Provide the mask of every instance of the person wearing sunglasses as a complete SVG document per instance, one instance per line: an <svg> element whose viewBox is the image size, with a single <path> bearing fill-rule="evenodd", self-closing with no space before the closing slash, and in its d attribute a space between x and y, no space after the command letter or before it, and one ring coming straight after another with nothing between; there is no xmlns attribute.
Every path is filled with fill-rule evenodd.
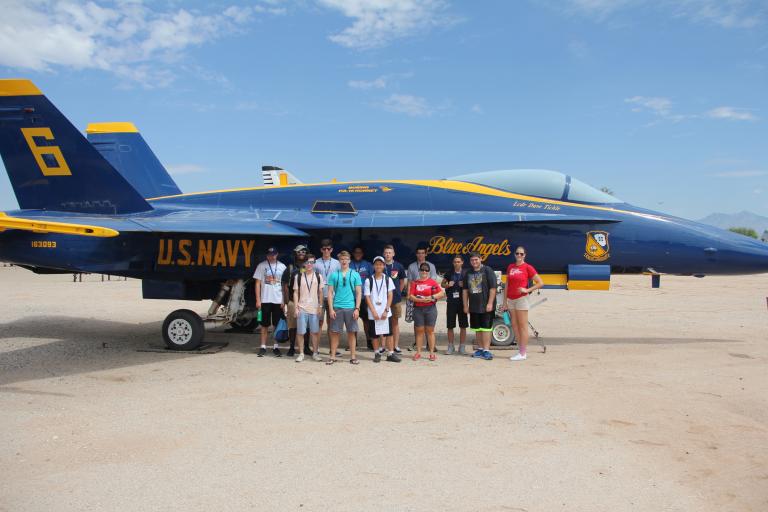
<svg viewBox="0 0 768 512"><path fill-rule="evenodd" d="M295 311L298 335L310 335L312 346L311 352L300 343L299 347L300 353L296 358L296 362L303 362L306 352L316 361L320 361L319 346L319 336L320 330L319 319L323 309L322 304L323 300L322 289L325 283L321 274L315 270L316 258L310 253L303 265L303 272L296 274L293 287L293 301L296 306Z"/></svg>
<svg viewBox="0 0 768 512"><path fill-rule="evenodd" d="M434 330L437 318L436 302L446 294L440 286L431 276L432 269L426 261L420 264L418 279L410 281L408 299L414 303L413 318L415 333L415 353L412 360L420 360L424 337L426 333L430 361L436 361L435 340Z"/></svg>
<svg viewBox="0 0 768 512"><path fill-rule="evenodd" d="M410 282L420 279L420 267L424 264L428 265L430 270L430 278L436 281L439 277L434 264L426 260L427 252L427 246L421 242L417 247L415 253L416 261L409 265L406 276L409 282ZM407 349L412 352L415 348L416 327L414 324L414 343ZM412 303L406 307L414 308L414 304Z"/></svg>
<svg viewBox="0 0 768 512"><path fill-rule="evenodd" d="M329 315L331 320L330 331L330 347L329 358L326 364L332 364L336 362L337 352L341 332L346 330L351 359L350 364L360 364L356 356L356 336L358 329L358 323L360 307L362 282L358 273L349 267L350 261L350 254L346 251L341 251L339 255L340 269L328 277L328 287L327 299Z"/></svg>
<svg viewBox="0 0 768 512"><path fill-rule="evenodd" d="M297 333L297 320L298 314L294 300L294 285L296 276L304 271L304 263L307 258L307 246L300 244L293 249L293 261L287 265L287 271L283 273L282 278L283 298L286 310L286 318L289 334L289 348L287 354L288 358L295 356L295 348ZM312 355L309 345L309 332L303 337L304 351Z"/></svg>
<svg viewBox="0 0 768 512"><path fill-rule="evenodd" d="M320 244L321 250L321 258L315 262L315 270L319 272L322 276L325 284L323 288L323 310L320 316L319 322L320 330L322 331L324 321L327 321L328 329L328 334L329 340L331 333L330 329L331 321L329 315L327 298L328 294L328 277L340 269L340 264L338 260L332 257L333 248L333 244L331 240L326 238L322 240Z"/></svg>
<svg viewBox="0 0 768 512"><path fill-rule="evenodd" d="M509 358L513 361L527 360L527 348L529 336L528 327L528 313L530 308L528 297L530 293L542 287L544 283L533 266L525 262L526 252L523 246L518 246L515 251L515 262L509 265L506 271L505 300L501 310L510 312L513 330L518 346L518 354ZM528 286L533 280L533 286Z"/></svg>

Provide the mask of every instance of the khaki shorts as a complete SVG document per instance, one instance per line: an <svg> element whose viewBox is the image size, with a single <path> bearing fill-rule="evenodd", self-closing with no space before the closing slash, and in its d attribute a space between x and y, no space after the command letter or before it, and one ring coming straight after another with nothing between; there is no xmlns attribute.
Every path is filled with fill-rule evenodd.
<svg viewBox="0 0 768 512"><path fill-rule="evenodd" d="M292 301L287 304L287 324L289 329L297 329L297 320L294 316L295 309L295 305Z"/></svg>
<svg viewBox="0 0 768 512"><path fill-rule="evenodd" d="M529 303L528 296L523 296L516 299L507 299L507 306L508 310L524 310L526 311L530 309Z"/></svg>
<svg viewBox="0 0 768 512"><path fill-rule="evenodd" d="M392 318L397 319L401 318L402 314L401 301L400 303L392 304L391 306Z"/></svg>

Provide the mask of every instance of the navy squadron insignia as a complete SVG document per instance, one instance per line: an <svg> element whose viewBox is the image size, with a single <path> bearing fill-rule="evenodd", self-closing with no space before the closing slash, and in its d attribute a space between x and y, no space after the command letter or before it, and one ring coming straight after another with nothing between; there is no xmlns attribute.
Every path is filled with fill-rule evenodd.
<svg viewBox="0 0 768 512"><path fill-rule="evenodd" d="M584 257L588 260L598 262L607 260L610 256L610 250L608 238L608 232L602 231L591 231L586 233L586 250Z"/></svg>

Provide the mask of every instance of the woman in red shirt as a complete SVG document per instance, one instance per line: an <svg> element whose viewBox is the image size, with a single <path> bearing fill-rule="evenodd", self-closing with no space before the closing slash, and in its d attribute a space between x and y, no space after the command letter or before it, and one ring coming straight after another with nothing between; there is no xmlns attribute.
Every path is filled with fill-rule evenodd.
<svg viewBox="0 0 768 512"><path fill-rule="evenodd" d="M527 347L529 335L528 330L528 314L529 308L528 295L535 290L541 288L544 284L534 267L524 262L526 254L524 247L520 246L515 249L515 263L510 264L506 271L505 300L501 310L510 312L512 326L519 349L518 354L510 358L513 362L527 359ZM527 286L532 279L534 284L530 287Z"/></svg>
<svg viewBox="0 0 768 512"><path fill-rule="evenodd" d="M419 278L410 282L408 299L414 303L413 319L415 330L416 352L413 357L414 361L421 358L421 351L423 344L423 338L426 331L428 340L429 358L430 362L436 360L434 327L437 319L436 301L446 295L439 283L430 278L430 266L425 262L419 266Z"/></svg>

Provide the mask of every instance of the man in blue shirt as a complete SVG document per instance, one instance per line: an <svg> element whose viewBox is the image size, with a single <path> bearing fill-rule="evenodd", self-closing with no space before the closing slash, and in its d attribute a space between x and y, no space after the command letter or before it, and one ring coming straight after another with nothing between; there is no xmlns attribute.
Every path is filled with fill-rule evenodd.
<svg viewBox="0 0 768 512"><path fill-rule="evenodd" d="M359 244L354 247L352 254L352 260L349 266L359 274L363 284L369 276L373 275L373 269L372 264L364 259L364 248ZM363 322L364 331L366 338L368 350L373 350L372 337L370 332L370 328L367 311L367 304L364 299L360 305L360 318Z"/></svg>
<svg viewBox="0 0 768 512"><path fill-rule="evenodd" d="M361 288L362 282L358 273L350 268L350 255L347 251L343 251L338 254L341 269L331 274L328 280L327 300L329 315L331 319L330 334L330 346L329 359L326 364L335 364L341 330L346 329L351 358L350 363L359 364L356 355L356 334L358 330L358 322L362 292Z"/></svg>
<svg viewBox="0 0 768 512"><path fill-rule="evenodd" d="M406 288L408 282L405 269L402 264L394 260L395 252L393 245L384 245L383 256L385 260L385 274L392 278L395 286L392 303L392 316L390 317L392 322L391 334L393 339L395 353L402 353L399 344L400 333L399 324L399 320L403 315L401 304L403 292Z"/></svg>

